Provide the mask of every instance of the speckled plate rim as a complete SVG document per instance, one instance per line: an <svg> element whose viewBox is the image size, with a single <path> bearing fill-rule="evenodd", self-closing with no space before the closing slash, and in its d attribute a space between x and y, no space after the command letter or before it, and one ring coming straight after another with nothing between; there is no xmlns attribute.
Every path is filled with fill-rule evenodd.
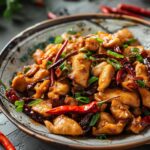
<svg viewBox="0 0 150 150"><path fill-rule="evenodd" d="M108 14L79 14L81 15L76 15L64 17L62 17L52 20L47 20L36 24L26 29L17 35L9 41L7 45L3 48L0 54L0 65L7 53L8 52L4 53L4 51L8 50L10 47L10 45L12 49L18 42L18 40L21 41L33 34L37 31L41 31L41 30L46 28L52 26L68 22L80 20L85 19L122 19L131 21L139 23L150 27L150 21L148 21L141 19L124 15ZM57 143L80 149L108 149L118 149L123 148L125 149L138 146L146 143L150 142L150 137L146 137L141 140L137 140L133 142L131 142L127 144L117 144L114 146L110 145L104 146L94 146L78 145L66 143L63 143L65 142L58 139L56 142L53 138L46 137L28 128L13 118L5 107L1 101L0 102L0 108L6 117L20 129L24 132L30 135L42 140L46 142L50 142Z"/></svg>

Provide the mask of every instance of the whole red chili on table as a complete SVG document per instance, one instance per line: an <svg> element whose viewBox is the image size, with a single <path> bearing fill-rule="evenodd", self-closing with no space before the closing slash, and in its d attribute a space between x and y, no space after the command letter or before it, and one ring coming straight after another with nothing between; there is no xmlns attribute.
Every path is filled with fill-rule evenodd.
<svg viewBox="0 0 150 150"><path fill-rule="evenodd" d="M6 150L16 150L16 149L8 139L1 131L0 134L0 144L2 144L5 149Z"/></svg>

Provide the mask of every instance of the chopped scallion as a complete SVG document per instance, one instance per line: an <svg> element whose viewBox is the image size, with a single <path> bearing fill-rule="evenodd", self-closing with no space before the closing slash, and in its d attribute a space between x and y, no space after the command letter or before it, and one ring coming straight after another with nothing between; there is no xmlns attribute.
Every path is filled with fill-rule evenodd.
<svg viewBox="0 0 150 150"><path fill-rule="evenodd" d="M107 54L113 56L117 58L124 58L124 56L118 53L114 52L110 50L109 51L108 49Z"/></svg>
<svg viewBox="0 0 150 150"><path fill-rule="evenodd" d="M101 114L97 113L93 115L91 120L89 126L94 126L96 124L100 117L100 115Z"/></svg>
<svg viewBox="0 0 150 150"><path fill-rule="evenodd" d="M34 100L29 103L28 102L28 106L33 106L38 104L42 102L44 100L40 99L35 99L37 100Z"/></svg>
<svg viewBox="0 0 150 150"><path fill-rule="evenodd" d="M122 66L119 61L118 61L114 59L109 59L108 57L107 62L113 66L116 70L119 70L123 67Z"/></svg>
<svg viewBox="0 0 150 150"><path fill-rule="evenodd" d="M98 81L98 77L92 76L88 81L88 83L89 85L97 81Z"/></svg>
<svg viewBox="0 0 150 150"><path fill-rule="evenodd" d="M57 44L61 44L63 42L63 38L60 36L56 36L55 39L54 43Z"/></svg>

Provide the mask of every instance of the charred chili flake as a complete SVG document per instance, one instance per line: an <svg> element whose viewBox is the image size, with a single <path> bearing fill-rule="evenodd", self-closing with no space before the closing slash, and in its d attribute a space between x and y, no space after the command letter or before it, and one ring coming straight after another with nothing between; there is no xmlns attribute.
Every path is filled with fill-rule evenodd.
<svg viewBox="0 0 150 150"><path fill-rule="evenodd" d="M14 89L10 89L6 90L6 93L5 94L7 98L8 98L11 103L15 103L14 102L19 99L19 97Z"/></svg>
<svg viewBox="0 0 150 150"><path fill-rule="evenodd" d="M90 122L89 126L94 126L98 121L100 117L100 115L101 114L97 113L93 115Z"/></svg>
<svg viewBox="0 0 150 150"><path fill-rule="evenodd" d="M109 51L108 49L107 54L113 56L117 58L124 58L124 56L118 53L114 52L110 50Z"/></svg>
<svg viewBox="0 0 150 150"><path fill-rule="evenodd" d="M57 44L61 44L63 42L63 38L60 36L56 36L55 39L54 43Z"/></svg>
<svg viewBox="0 0 150 150"><path fill-rule="evenodd" d="M104 134L102 134L96 137L98 139L103 140L107 139L107 136Z"/></svg>
<svg viewBox="0 0 150 150"><path fill-rule="evenodd" d="M146 116L142 118L142 123L144 123L146 125L150 125L150 115Z"/></svg>
<svg viewBox="0 0 150 150"><path fill-rule="evenodd" d="M44 100L40 99L35 99L37 100L34 100L29 103L28 102L28 106L33 106L38 104L42 102Z"/></svg>
<svg viewBox="0 0 150 150"><path fill-rule="evenodd" d="M121 63L115 59L109 59L108 57L107 62L113 66L116 70L120 70L122 67Z"/></svg>
<svg viewBox="0 0 150 150"><path fill-rule="evenodd" d="M5 149L6 150L16 150L16 149L6 136L1 132L0 133L0 144L2 144Z"/></svg>
<svg viewBox="0 0 150 150"><path fill-rule="evenodd" d="M89 86L90 85L97 81L98 81L98 77L92 76L88 81Z"/></svg>
<svg viewBox="0 0 150 150"><path fill-rule="evenodd" d="M136 80L137 83L140 87L145 88L145 86L146 86L144 81L142 80Z"/></svg>

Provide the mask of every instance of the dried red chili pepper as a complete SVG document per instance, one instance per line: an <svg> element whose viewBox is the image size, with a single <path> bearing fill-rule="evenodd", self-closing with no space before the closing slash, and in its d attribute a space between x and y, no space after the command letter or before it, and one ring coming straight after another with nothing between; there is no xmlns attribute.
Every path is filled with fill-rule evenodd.
<svg viewBox="0 0 150 150"><path fill-rule="evenodd" d="M44 7L45 3L44 4L44 0L35 0L34 2L36 6L40 7Z"/></svg>
<svg viewBox="0 0 150 150"><path fill-rule="evenodd" d="M112 8L108 6L101 6L100 9L103 13L112 13L119 14L123 14L136 17L141 18L141 16L137 15L136 14L126 10L123 10L119 8Z"/></svg>
<svg viewBox="0 0 150 150"><path fill-rule="evenodd" d="M15 148L5 135L1 132L0 133L0 144L2 144L5 149L6 150L17 150Z"/></svg>
<svg viewBox="0 0 150 150"><path fill-rule="evenodd" d="M137 14L137 13L144 16L150 17L150 10L143 8L133 5L127 4L119 4L118 7L119 8L123 10L125 10L133 12Z"/></svg>
<svg viewBox="0 0 150 150"><path fill-rule="evenodd" d="M118 52L116 53L122 54L122 52L119 46L115 46L114 48L114 52Z"/></svg>
<svg viewBox="0 0 150 150"><path fill-rule="evenodd" d="M14 89L10 89L6 91L6 96L10 101L12 103L16 102L15 101L20 99L15 90Z"/></svg>
<svg viewBox="0 0 150 150"><path fill-rule="evenodd" d="M116 97L115 97L105 100L99 102L97 101L93 101L90 103L85 105L79 106L75 106L67 105L56 107L47 111L48 114L55 115L67 113L78 113L80 114L91 113L89 112L93 113L97 112L101 109L100 108L99 106L108 101L115 98L116 98L120 97L118 96Z"/></svg>

